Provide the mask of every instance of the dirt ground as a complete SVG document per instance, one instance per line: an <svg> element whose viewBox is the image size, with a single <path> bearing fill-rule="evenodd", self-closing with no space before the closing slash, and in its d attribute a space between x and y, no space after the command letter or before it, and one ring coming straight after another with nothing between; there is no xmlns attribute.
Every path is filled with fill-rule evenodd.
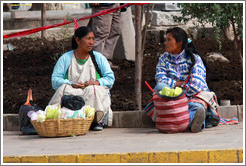
<svg viewBox="0 0 246 166"><path fill-rule="evenodd" d="M22 38L18 39L10 39L4 40L4 43L11 43L18 48L13 51L3 51L3 113L17 113L21 105L25 102L27 95L27 90L31 87L33 91L34 102L44 109L48 103L55 91L51 88L51 75L57 58L63 53L71 49L70 40L66 41L64 40L42 41L36 38ZM209 52L219 52L231 61L228 64L218 61L207 63L207 80L210 90L215 92L219 101L222 99L230 99L232 105L243 105L243 70L233 50L233 43L229 41L223 41L222 50L219 50L217 42L213 39L208 39L204 38L193 42L199 52L201 57L206 58L206 54ZM134 62L130 62L125 60L114 60L113 63L119 65L121 69L113 69L116 79L113 88L111 89L112 109L114 111L136 110L134 91L134 84L135 66ZM146 43L143 60L142 93L142 107L144 108L152 97L152 93L143 82L146 81L153 87L155 86L155 82L154 78L155 74L155 68L159 58L159 54L164 52L164 48L163 44L158 44L150 41Z"/></svg>

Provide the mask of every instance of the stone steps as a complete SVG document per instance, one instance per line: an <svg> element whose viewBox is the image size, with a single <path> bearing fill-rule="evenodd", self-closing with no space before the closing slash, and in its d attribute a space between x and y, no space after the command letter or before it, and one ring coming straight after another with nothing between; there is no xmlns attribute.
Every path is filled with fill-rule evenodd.
<svg viewBox="0 0 246 166"><path fill-rule="evenodd" d="M113 111L113 128L136 128L153 127L156 125L155 124L150 117L148 117L144 111ZM239 121L243 121L243 105L232 105L230 106L222 106L218 107L218 112L221 117L228 119L234 117L238 117ZM18 114L3 114L3 130L6 131L18 131L19 129L19 123Z"/></svg>

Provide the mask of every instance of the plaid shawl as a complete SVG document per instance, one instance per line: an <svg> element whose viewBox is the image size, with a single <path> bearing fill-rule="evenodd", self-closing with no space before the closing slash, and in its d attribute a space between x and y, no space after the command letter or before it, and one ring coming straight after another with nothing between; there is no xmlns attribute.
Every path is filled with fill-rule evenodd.
<svg viewBox="0 0 246 166"><path fill-rule="evenodd" d="M223 118L217 113L216 109L218 109L215 107L219 106L217 101L217 97L216 97L215 93L210 91L211 92L206 91L202 91L197 94L194 96L202 100L208 105L211 112L213 114L219 117L220 117L220 123L218 124L237 124L238 122L238 118L236 117L230 118L232 119L227 119Z"/></svg>

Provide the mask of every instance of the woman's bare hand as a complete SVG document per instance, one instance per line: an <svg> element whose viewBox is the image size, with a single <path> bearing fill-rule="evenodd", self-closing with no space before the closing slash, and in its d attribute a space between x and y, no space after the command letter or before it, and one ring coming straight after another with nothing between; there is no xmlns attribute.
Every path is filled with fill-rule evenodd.
<svg viewBox="0 0 246 166"><path fill-rule="evenodd" d="M75 88L82 88L82 90L85 86L85 84L84 83L76 82L74 83L72 83L72 87Z"/></svg>
<svg viewBox="0 0 246 166"><path fill-rule="evenodd" d="M97 80L95 81L88 81L87 84L90 85L100 85L100 84Z"/></svg>
<svg viewBox="0 0 246 166"><path fill-rule="evenodd" d="M186 82L184 81L176 81L176 87L181 87L181 85L182 85Z"/></svg>

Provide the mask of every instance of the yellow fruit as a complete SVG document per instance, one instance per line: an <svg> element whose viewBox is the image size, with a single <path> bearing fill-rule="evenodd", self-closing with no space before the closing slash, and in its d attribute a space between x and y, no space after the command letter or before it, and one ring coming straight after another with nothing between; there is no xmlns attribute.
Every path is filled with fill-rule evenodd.
<svg viewBox="0 0 246 166"><path fill-rule="evenodd" d="M162 94L166 96L170 96L170 91L171 89L167 87L164 87L162 90Z"/></svg>
<svg viewBox="0 0 246 166"><path fill-rule="evenodd" d="M54 106L48 105L46 109L46 119L57 119L58 116L61 112L59 108Z"/></svg>
<svg viewBox="0 0 246 166"><path fill-rule="evenodd" d="M85 106L85 111L86 117L90 117L94 116L95 112L95 109L94 108L89 106Z"/></svg>
<svg viewBox="0 0 246 166"><path fill-rule="evenodd" d="M174 91L174 97L175 97L181 94L182 92L182 88L178 87L176 87Z"/></svg>
<svg viewBox="0 0 246 166"><path fill-rule="evenodd" d="M167 87L163 87L162 91L158 92L162 95L164 95L170 97L175 97L181 94L182 92L182 88L178 87L174 88L176 89L171 89Z"/></svg>

